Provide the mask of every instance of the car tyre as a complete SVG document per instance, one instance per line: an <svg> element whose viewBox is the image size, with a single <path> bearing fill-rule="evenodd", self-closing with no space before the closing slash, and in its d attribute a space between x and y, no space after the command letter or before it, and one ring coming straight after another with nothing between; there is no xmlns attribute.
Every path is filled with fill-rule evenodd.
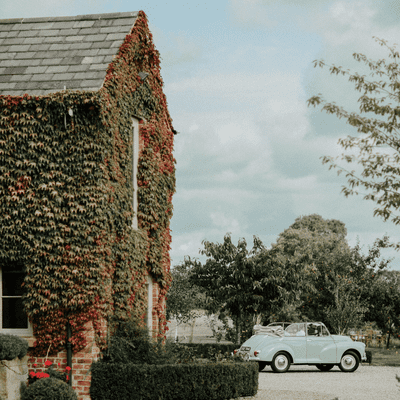
<svg viewBox="0 0 400 400"><path fill-rule="evenodd" d="M259 372L260 372L267 366L267 362L261 362L263 361L259 362L258 361L259 368Z"/></svg>
<svg viewBox="0 0 400 400"><path fill-rule="evenodd" d="M320 364L316 365L319 370L323 372L327 372L331 370L334 366L334 364Z"/></svg>
<svg viewBox="0 0 400 400"><path fill-rule="evenodd" d="M355 352L351 351L349 351L344 354L343 355L340 361L339 368L340 368L342 372L352 372L356 371L359 365L360 361L358 356Z"/></svg>
<svg viewBox="0 0 400 400"><path fill-rule="evenodd" d="M274 372L279 373L283 373L287 371L290 367L290 357L287 353L283 352L280 352L275 355L272 361L271 366Z"/></svg>

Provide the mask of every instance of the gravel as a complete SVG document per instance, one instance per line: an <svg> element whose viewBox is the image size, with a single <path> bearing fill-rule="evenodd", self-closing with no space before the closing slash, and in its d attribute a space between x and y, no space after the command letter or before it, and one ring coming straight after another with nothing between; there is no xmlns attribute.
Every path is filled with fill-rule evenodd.
<svg viewBox="0 0 400 400"><path fill-rule="evenodd" d="M273 373L268 365L259 375L259 389L256 396L242 398L248 400L332 400L336 398L340 400L400 400L400 385L396 378L396 374L400 376L400 367L385 367L371 366L365 364L359 366L358 370L352 373L343 373L337 366L328 372L320 372L315 366L292 366L288 372L281 374Z"/></svg>

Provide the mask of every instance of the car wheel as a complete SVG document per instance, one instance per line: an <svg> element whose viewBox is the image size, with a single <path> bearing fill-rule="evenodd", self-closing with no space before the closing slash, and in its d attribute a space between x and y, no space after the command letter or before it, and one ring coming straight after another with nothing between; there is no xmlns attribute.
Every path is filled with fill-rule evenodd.
<svg viewBox="0 0 400 400"><path fill-rule="evenodd" d="M340 368L342 372L353 372L358 369L359 363L359 358L356 353L355 353L351 351L347 351L342 357L340 361L339 368Z"/></svg>
<svg viewBox="0 0 400 400"><path fill-rule="evenodd" d="M334 364L320 364L316 365L319 370L323 372L326 372L331 370L334 366Z"/></svg>
<svg viewBox="0 0 400 400"><path fill-rule="evenodd" d="M267 363L268 362L258 362L259 368L259 372L261 371L266 367Z"/></svg>
<svg viewBox="0 0 400 400"><path fill-rule="evenodd" d="M290 358L288 354L284 352L280 352L282 353L277 353L274 357L271 364L271 367L275 373L283 373L287 371L289 369L290 365Z"/></svg>

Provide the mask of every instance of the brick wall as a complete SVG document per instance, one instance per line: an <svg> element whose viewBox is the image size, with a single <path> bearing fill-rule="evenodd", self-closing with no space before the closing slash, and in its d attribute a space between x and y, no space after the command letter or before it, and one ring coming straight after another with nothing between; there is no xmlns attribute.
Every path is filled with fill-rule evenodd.
<svg viewBox="0 0 400 400"><path fill-rule="evenodd" d="M91 322L86 324L86 338L88 345L80 352L72 355L72 386L78 396L78 400L90 400L89 392L91 379L91 374L89 370L92 362L97 360L99 357L100 350L95 343L94 338L94 330ZM28 363L29 371L44 372L46 368L43 367L46 359L50 361L54 364L56 370L63 372L67 366L67 351L61 351L56 356L42 357L30 357ZM34 364L38 364L35 369Z"/></svg>

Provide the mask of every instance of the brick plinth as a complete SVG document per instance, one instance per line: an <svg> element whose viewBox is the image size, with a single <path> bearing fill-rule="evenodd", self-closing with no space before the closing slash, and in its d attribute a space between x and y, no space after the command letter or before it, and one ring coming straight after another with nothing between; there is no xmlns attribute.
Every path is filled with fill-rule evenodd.
<svg viewBox="0 0 400 400"><path fill-rule="evenodd" d="M90 367L92 362L98 360L100 352L100 348L95 344L93 327L91 321L85 325L86 331L85 335L88 345L81 351L72 355L72 386L78 396L78 400L90 400L89 392L91 379ZM52 362L57 371L64 372L67 365L67 351L63 351L54 356L30 357L28 363L29 371L43 372L47 369L44 366L45 361L48 360ZM36 369L34 366L36 364Z"/></svg>

